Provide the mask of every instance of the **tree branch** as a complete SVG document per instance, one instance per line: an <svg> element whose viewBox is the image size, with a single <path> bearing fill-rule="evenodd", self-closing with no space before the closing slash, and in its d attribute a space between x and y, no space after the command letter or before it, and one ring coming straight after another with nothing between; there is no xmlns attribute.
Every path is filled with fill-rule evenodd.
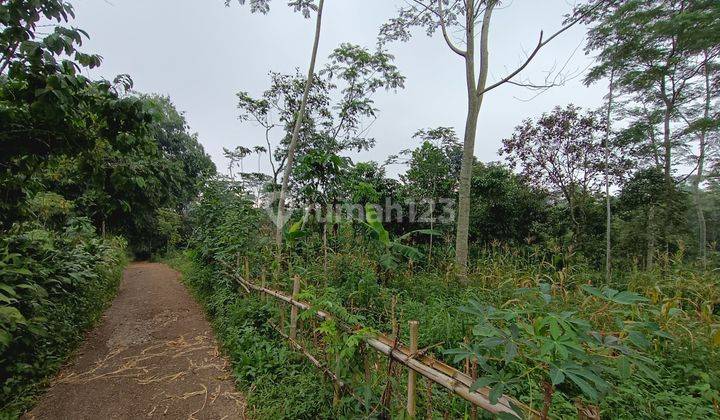
<svg viewBox="0 0 720 420"><path fill-rule="evenodd" d="M467 52L462 50L453 44L449 36L447 31L447 27L442 6L442 0L437 0L438 6L438 11L441 28L443 36L447 44L451 50L462 57L466 57Z"/></svg>
<svg viewBox="0 0 720 420"><path fill-rule="evenodd" d="M441 3L442 0L438 0L438 9L437 11L431 8L419 0L411 0L416 4L422 7L427 11L435 15L439 18L441 29L444 39L451 50L462 57L466 57L467 52L461 49L454 44L450 38L447 29L447 27Z"/></svg>
<svg viewBox="0 0 720 420"><path fill-rule="evenodd" d="M537 45L530 54L522 65L501 80L482 90L478 90L478 96L482 95L500 86L509 82L529 65L539 52L543 48L557 37L571 28L581 21L584 17L602 4L602 2L598 2L598 5L584 13L579 15L546 39L544 37L544 32L541 31Z"/></svg>

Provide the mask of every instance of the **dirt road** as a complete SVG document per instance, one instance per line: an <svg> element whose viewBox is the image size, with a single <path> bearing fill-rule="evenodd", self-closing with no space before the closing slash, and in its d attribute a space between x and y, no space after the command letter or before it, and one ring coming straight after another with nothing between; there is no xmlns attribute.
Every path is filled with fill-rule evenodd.
<svg viewBox="0 0 720 420"><path fill-rule="evenodd" d="M210 327L200 307L191 297L179 281L179 274L162 264L146 263L134 263L125 271L118 296L96 329L90 334L73 362L62 371L49 391L25 418L32 419L104 419L113 418L132 419L161 417L175 419L235 419L244 417L244 402L242 396L235 392L227 361L220 354Z"/></svg>

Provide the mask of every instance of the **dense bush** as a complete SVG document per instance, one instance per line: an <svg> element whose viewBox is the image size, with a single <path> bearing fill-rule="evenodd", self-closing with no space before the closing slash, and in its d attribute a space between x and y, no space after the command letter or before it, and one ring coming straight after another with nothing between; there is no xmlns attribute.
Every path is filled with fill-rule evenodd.
<svg viewBox="0 0 720 420"><path fill-rule="evenodd" d="M7 234L0 235L0 379L3 384L0 394L1 413L7 415L21 413L81 341L86 330L98 320L106 306L115 295L125 259L125 241L118 238L99 238L89 220L82 218L70 218L64 226L57 230L50 229L37 221L14 225Z"/></svg>

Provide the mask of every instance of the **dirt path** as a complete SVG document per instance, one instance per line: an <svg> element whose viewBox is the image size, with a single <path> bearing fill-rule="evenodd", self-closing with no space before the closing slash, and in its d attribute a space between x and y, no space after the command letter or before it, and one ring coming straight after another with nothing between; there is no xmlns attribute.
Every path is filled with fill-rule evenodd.
<svg viewBox="0 0 720 420"><path fill-rule="evenodd" d="M136 263L125 270L118 297L106 313L100 325L90 334L73 362L62 371L49 391L32 411L25 416L29 419L99 419L118 418L129 419L162 417L176 419L235 419L244 417L244 402L241 395L235 392L227 361L220 355L210 327L201 309L178 280L179 274L162 264Z"/></svg>

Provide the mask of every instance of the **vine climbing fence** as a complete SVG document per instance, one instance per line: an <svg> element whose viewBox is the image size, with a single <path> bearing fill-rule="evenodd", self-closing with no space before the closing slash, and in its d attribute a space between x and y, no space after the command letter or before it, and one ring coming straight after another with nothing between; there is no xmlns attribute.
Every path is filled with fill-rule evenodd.
<svg viewBox="0 0 720 420"><path fill-rule="evenodd" d="M426 353L428 349L418 349L418 333L420 326L417 321L409 321L409 343L405 344L400 340L397 322L393 321L393 331L391 335L387 335L367 329L360 325L351 325L344 322L329 312L315 308L311 304L297 299L301 293L301 279L296 275L293 280L292 295L267 287L264 274L260 275L259 285L251 279L249 264L246 258L243 268L241 264L236 267L226 266L226 271L246 293L258 293L278 303L278 323L270 323L279 334L287 340L293 348L301 353L326 376L334 382L336 402L344 393L366 404L352 386L344 381L338 371L339 359L336 364L323 362L306 347L298 337L303 335L299 325L302 311L306 316L322 321L331 321L346 333L352 334L363 331L358 336L363 344L365 378L369 381L371 369L380 369L379 364L368 363L368 350L373 351L387 359L388 373L397 371L393 366L400 366L407 370L406 383L407 395L405 412L409 417L414 418L417 412L418 375L429 381L427 389L432 389L432 385L437 385L470 403L472 407L471 417L476 417L478 409L505 418L540 418L539 413L510 396L502 395L494 405L490 399L490 389L486 387L472 389L477 376L477 365L468 361L464 372ZM385 387L381 401L381 409L385 410L390 405L389 401L392 397L392 385ZM289 323L285 320L288 306L290 310ZM426 404L431 405L425 411L432 411L432 403L426 399Z"/></svg>

